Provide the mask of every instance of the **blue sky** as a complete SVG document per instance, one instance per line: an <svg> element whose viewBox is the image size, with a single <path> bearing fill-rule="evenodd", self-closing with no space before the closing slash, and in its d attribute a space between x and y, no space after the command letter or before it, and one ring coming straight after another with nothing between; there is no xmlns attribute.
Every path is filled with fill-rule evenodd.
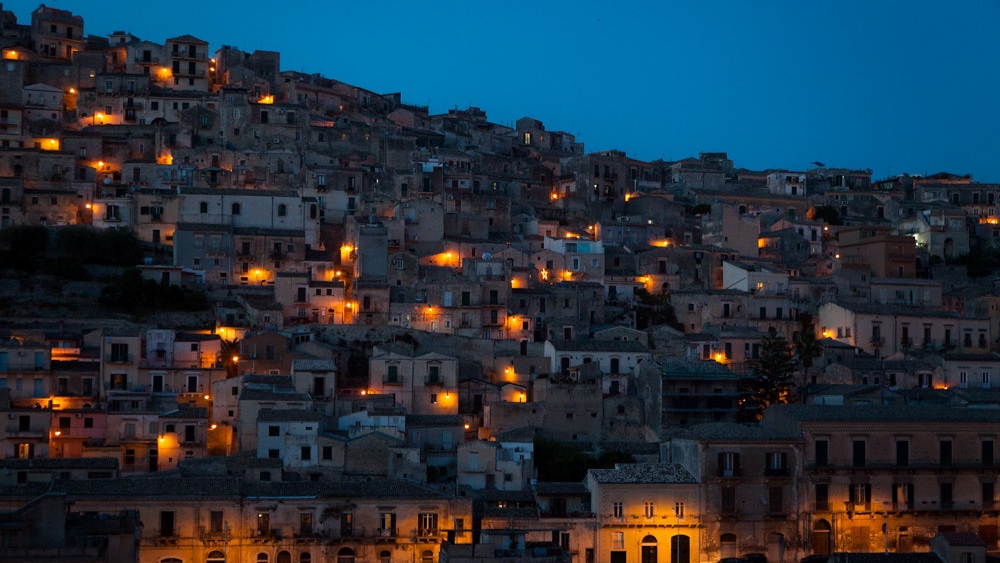
<svg viewBox="0 0 1000 563"><path fill-rule="evenodd" d="M103 35L120 28L153 42L188 33L209 41L212 50L221 45L281 51L283 68L321 74L382 93L402 92L404 103L428 105L433 113L474 105L486 110L489 120L506 124L526 115L542 120L547 128L575 133L589 151L618 148L637 158L677 160L704 151L726 151L738 167L804 169L817 160L829 166L871 168L876 178L903 173L926 174L944 170L1000 183L1000 2L993 0L956 2L868 1L812 2L790 1L647 2L567 1L317 1L281 2L241 1L146 3L133 0L48 0L47 5L70 10L85 17L85 32ZM26 23L37 3L19 0L3 4Z"/></svg>

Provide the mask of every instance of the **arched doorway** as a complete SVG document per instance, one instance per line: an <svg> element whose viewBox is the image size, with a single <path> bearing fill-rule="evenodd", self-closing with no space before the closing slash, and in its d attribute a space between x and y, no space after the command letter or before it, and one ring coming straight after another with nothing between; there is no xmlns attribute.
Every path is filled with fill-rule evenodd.
<svg viewBox="0 0 1000 563"><path fill-rule="evenodd" d="M820 519L814 523L812 531L812 549L814 554L830 556L832 550L830 542L831 540L831 525L826 519Z"/></svg>
<svg viewBox="0 0 1000 563"><path fill-rule="evenodd" d="M671 538L671 555L670 559L671 563L690 563L690 538L685 535L676 535Z"/></svg>
<svg viewBox="0 0 1000 563"><path fill-rule="evenodd" d="M720 541L720 546L721 550L720 555L721 558L737 558L737 536L731 533L721 534Z"/></svg>
<svg viewBox="0 0 1000 563"><path fill-rule="evenodd" d="M421 563L433 563L434 556L432 550L423 550L421 558Z"/></svg>
<svg viewBox="0 0 1000 563"><path fill-rule="evenodd" d="M339 550L337 554L337 563L355 563L355 554L354 550L350 548L344 547Z"/></svg>
<svg viewBox="0 0 1000 563"><path fill-rule="evenodd" d="M655 537L651 535L646 535L641 542L641 550L640 563L657 563L657 541Z"/></svg>
<svg viewBox="0 0 1000 563"><path fill-rule="evenodd" d="M785 540L783 534L779 533L770 533L768 536L767 551L769 563L772 562L783 562Z"/></svg>
<svg viewBox="0 0 1000 563"><path fill-rule="evenodd" d="M281 550L277 555L276 559L276 563L292 563L291 557L291 553L285 550Z"/></svg>

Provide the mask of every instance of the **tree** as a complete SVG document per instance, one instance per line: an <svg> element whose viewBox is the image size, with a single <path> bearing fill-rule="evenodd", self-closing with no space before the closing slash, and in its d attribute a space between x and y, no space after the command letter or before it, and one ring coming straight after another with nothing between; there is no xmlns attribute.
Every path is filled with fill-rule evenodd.
<svg viewBox="0 0 1000 563"><path fill-rule="evenodd" d="M37 226L12 226L0 230L0 270L9 268L33 274L37 269L39 258L44 256L49 240L49 233L45 227Z"/></svg>
<svg viewBox="0 0 1000 563"><path fill-rule="evenodd" d="M795 356L802 367L802 386L805 387L807 380L807 376L808 370L812 367L814 360L820 357L823 351L821 343L816 337L815 328L815 322L813 316L808 313L803 313L799 315L800 329L794 339L794 348Z"/></svg>
<svg viewBox="0 0 1000 563"><path fill-rule="evenodd" d="M794 375L797 363L792 347L785 338L772 332L761 341L760 357L753 373L753 377L745 382L745 390L748 394L745 403L746 417L751 420L760 420L766 408L772 404L790 403L790 389L794 382Z"/></svg>
<svg viewBox="0 0 1000 563"><path fill-rule="evenodd" d="M220 352L222 364L226 372L227 379L238 375L238 367L240 348L240 340L227 340L223 339L221 342L221 350Z"/></svg>
<svg viewBox="0 0 1000 563"><path fill-rule="evenodd" d="M812 208L807 213L807 218L810 220L821 220L830 225L841 225L842 223L839 213L835 207L831 206L821 206Z"/></svg>
<svg viewBox="0 0 1000 563"><path fill-rule="evenodd" d="M669 296L664 293L653 294L643 288L637 288L634 293L637 298L636 309L636 329L641 330L651 327L666 324L683 332L683 326L678 321L674 310L669 300Z"/></svg>

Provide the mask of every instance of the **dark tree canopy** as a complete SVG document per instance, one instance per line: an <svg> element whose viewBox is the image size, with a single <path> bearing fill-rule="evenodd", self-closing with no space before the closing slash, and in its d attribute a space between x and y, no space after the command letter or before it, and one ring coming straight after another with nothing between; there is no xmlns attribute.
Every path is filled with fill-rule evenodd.
<svg viewBox="0 0 1000 563"><path fill-rule="evenodd" d="M791 399L791 389L794 383L794 375L797 364L792 347L785 338L772 332L761 341L760 357L755 367L751 378L744 380L745 391L747 395L745 405L746 418L750 420L759 420L768 406L774 404L789 403Z"/></svg>

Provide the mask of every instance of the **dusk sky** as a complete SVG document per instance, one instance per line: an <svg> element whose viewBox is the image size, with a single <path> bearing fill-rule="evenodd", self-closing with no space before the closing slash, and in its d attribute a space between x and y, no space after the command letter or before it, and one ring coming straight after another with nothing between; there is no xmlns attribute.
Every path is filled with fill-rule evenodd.
<svg viewBox="0 0 1000 563"><path fill-rule="evenodd" d="M959 2L865 1L817 2L611 2L592 1L416 2L344 1L138 2L133 0L49 0L47 4L84 16L86 33L102 35L121 29L153 42L188 33L208 41L212 52L224 43L245 50L279 50L283 69L317 73L382 93L401 92L404 103L429 106L432 114L475 105L485 110L490 121L508 124L526 115L542 120L547 128L575 133L589 151L620 149L637 158L675 160L707 151L726 151L737 167L808 169L815 160L832 167L872 168L875 179L903 173L924 174L946 171L1000 183L1000 1ZM3 2L25 24L38 3L19 0Z"/></svg>

